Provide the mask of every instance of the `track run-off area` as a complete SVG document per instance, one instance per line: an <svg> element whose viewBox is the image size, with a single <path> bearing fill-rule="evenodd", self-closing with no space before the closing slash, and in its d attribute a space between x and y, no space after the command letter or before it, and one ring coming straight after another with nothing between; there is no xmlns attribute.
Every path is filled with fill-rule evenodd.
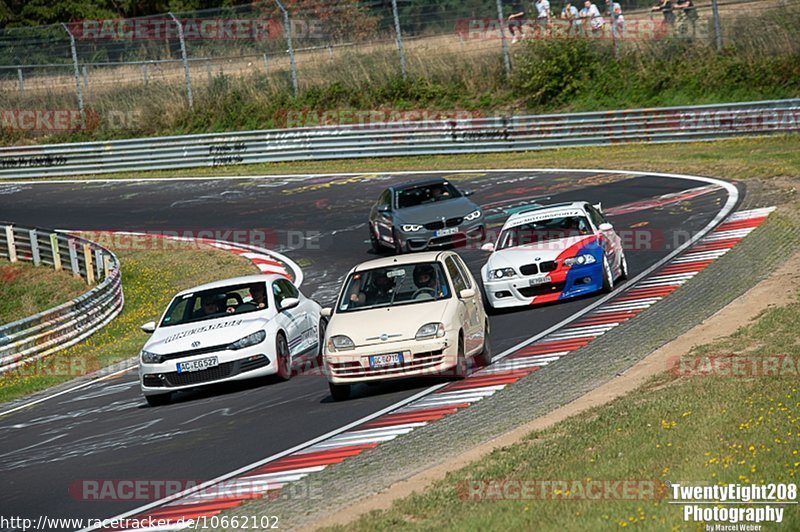
<svg viewBox="0 0 800 532"><path fill-rule="evenodd" d="M344 276L353 265L375 257L369 246L367 220L370 206L387 185L439 175L470 191L487 218L490 234L496 233L508 215L532 204L584 200L601 204L625 244L630 276L608 299L610 312L641 311L661 296L646 297L647 304L614 301L615 296L640 290L652 295L665 285L646 276L715 228L736 210L741 191L734 185L710 179L656 174L595 171L518 170L400 173L151 180L0 182L0 218L21 224L78 231L117 231L189 236L250 244L282 254L302 269L302 291L325 306L332 304ZM350 401L332 402L326 380L318 371L298 374L290 381L256 380L180 393L169 406L149 408L140 393L135 368L22 408L0 410L0 481L6 488L0 498L0 513L36 519L45 509L49 517L102 518L147 513L148 500L91 501L79 496L75 487L87 480L157 479L201 483L259 467L324 442L379 416L394 415L413 400L428 401L428 408L447 406L447 401L427 397L448 383L435 377L356 387ZM505 358L544 336L568 343L581 335L561 330L584 321L592 334L603 334L610 322L587 314L608 298L596 296L492 315L491 342L496 361L514 372L532 367ZM458 249L477 280L488 255L476 245ZM710 239L696 261L711 261L724 249ZM693 270L672 264L665 281L681 280ZM538 360L535 368L546 373L548 364L558 364L558 355ZM723 237L740 237L736 217ZM403 432L383 431L388 439ZM581 346L572 341L569 351Z"/></svg>

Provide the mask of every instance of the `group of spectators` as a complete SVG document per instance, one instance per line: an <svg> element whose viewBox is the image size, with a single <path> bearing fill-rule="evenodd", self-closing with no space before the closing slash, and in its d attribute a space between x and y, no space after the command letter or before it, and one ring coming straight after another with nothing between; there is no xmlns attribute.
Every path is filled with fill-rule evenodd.
<svg viewBox="0 0 800 532"><path fill-rule="evenodd" d="M605 0L605 8L603 13L592 0L585 0L581 9L577 8L579 0L567 0L562 10L559 18L565 21L568 35L589 35L603 33L606 23L605 15L610 18L612 31L617 35L622 35L625 22L620 3L612 0ZM532 23L534 35L540 37L545 37L552 26L551 6L549 0L534 0L536 15L534 22L527 18L523 3L519 1L511 1L511 13L508 19L508 27L512 37L512 43L516 43L521 39L526 37L525 30L526 23ZM685 17L693 26L697 18L697 12L692 0L659 0L659 4L651 8L653 12L661 12L664 17L664 23L671 26L675 24L676 18L675 10L682 10Z"/></svg>

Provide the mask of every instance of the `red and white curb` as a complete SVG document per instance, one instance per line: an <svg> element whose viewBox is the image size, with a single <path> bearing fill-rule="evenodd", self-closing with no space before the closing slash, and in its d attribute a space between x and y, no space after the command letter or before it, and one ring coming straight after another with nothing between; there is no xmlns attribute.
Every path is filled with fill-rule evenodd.
<svg viewBox="0 0 800 532"><path fill-rule="evenodd" d="M673 292L730 250L746 236L765 221L774 207L735 212L713 231L649 276L582 316L578 320L508 354L463 380L442 385L433 391L402 406L305 447L184 496L180 496L128 518L151 523L166 519L174 523L182 519L184 523L155 527L148 530L172 530L182 528L187 520L213 516L251 499L276 495L285 484L298 480L456 412L494 394L533 372L575 351L642 312Z"/></svg>

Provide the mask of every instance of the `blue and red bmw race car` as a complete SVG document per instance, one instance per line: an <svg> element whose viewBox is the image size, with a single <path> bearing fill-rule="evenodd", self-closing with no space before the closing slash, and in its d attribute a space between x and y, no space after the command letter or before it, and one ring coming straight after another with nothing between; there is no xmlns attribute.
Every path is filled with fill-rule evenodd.
<svg viewBox="0 0 800 532"><path fill-rule="evenodd" d="M503 308L551 302L601 291L611 292L616 281L627 277L627 265L620 237L603 215L599 206L594 206L587 202L576 202L535 207L512 215L505 223L495 244L486 244L482 249L493 252L481 270L488 305L494 308Z"/></svg>

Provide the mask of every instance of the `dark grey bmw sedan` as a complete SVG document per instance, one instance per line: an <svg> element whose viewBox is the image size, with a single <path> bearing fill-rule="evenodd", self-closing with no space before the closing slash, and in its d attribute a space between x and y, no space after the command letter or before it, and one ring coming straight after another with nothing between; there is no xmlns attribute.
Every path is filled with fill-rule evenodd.
<svg viewBox="0 0 800 532"><path fill-rule="evenodd" d="M479 207L467 197L472 192L458 190L454 185L442 178L436 178L393 186L385 190L371 209L369 223L372 248L377 252L387 247L399 253L463 244L471 240L484 240L485 228L483 215Z"/></svg>

